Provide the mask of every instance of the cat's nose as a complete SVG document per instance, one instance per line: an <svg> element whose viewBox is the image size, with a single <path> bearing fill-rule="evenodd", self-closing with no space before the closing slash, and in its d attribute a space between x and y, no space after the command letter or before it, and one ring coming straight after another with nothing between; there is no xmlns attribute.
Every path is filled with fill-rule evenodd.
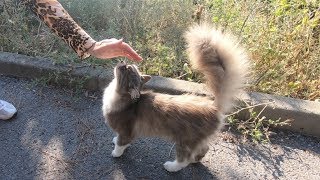
<svg viewBox="0 0 320 180"><path fill-rule="evenodd" d="M123 66L127 64L123 61L119 61L117 65L118 66Z"/></svg>
<svg viewBox="0 0 320 180"><path fill-rule="evenodd" d="M121 59L120 64L125 65L126 65L126 62L122 60Z"/></svg>

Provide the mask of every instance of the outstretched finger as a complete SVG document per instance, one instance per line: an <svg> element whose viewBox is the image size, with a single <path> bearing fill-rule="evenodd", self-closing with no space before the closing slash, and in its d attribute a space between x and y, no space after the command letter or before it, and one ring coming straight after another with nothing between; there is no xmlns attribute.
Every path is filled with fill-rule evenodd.
<svg viewBox="0 0 320 180"><path fill-rule="evenodd" d="M138 61L142 61L142 57L135 51L126 43L125 44L123 41L122 46L124 53L126 56L127 57L132 60L136 61L140 62Z"/></svg>
<svg viewBox="0 0 320 180"><path fill-rule="evenodd" d="M130 60L134 60L133 57L132 57L128 54L126 54L122 55Z"/></svg>
<svg viewBox="0 0 320 180"><path fill-rule="evenodd" d="M112 39L105 39L99 42L102 43L112 43L117 44L118 43L122 43L122 39L119 40L114 38L110 38Z"/></svg>

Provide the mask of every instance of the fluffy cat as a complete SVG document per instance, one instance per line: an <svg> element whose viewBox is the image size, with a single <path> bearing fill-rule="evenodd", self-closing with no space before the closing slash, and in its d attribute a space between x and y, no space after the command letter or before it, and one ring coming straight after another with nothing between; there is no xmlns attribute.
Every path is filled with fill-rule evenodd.
<svg viewBox="0 0 320 180"><path fill-rule="evenodd" d="M191 27L186 33L185 37L188 46L187 50L192 68L203 74L206 80L206 85L215 97L215 101L211 98L188 94L182 95L172 95L150 92L152 91L142 91L143 84L150 80L150 76L141 74L136 66L120 62L114 69L114 79L104 91L102 108L104 116L109 125L118 135L112 139L115 147L112 153L112 157L119 157L133 140L139 137L149 136L154 137L162 137L175 143L176 151L176 160L164 163L164 168L171 172L178 171L190 164L200 161L205 155L209 148L206 142L207 139L221 128L225 113L230 110L234 96L245 83L248 70L248 59L243 50L237 46L235 42L227 35L206 25L199 25Z"/></svg>

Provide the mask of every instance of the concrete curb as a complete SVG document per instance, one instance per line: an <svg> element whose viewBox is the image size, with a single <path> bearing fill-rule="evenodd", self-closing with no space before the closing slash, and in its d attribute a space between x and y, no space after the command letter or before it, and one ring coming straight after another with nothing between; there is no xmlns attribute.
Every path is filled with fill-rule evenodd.
<svg viewBox="0 0 320 180"><path fill-rule="evenodd" d="M113 70L100 67L89 67L78 64L73 68L60 65L53 65L51 61L47 59L31 57L12 53L0 52L0 74L19 77L36 78L46 78L59 85L73 87L80 81L88 91L100 91L113 79ZM284 97L265 94L261 93L252 92L250 93L243 93L238 97L241 101L245 101L254 104L273 102L269 107L268 105L261 115L271 119L276 119L281 118L282 120L291 119L293 120L290 126L283 126L278 128L290 130L318 137L320 137L320 103L309 101ZM170 78L166 78L157 76L153 76L152 80L146 84L146 88L154 90L158 92L163 92L172 94L191 93L205 95L209 95L204 85ZM256 107L256 110L262 109L262 107Z"/></svg>

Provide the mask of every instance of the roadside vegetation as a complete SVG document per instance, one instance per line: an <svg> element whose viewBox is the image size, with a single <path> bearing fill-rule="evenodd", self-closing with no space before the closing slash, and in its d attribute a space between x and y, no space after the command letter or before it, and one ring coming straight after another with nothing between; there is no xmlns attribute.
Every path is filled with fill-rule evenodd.
<svg viewBox="0 0 320 180"><path fill-rule="evenodd" d="M72 17L96 40L101 40L107 38L122 38L141 54L144 60L139 66L143 73L175 78L197 82L201 82L201 77L190 69L185 51L185 44L182 37L185 30L194 23L209 22L226 31L232 32L242 45L246 48L253 63L253 77L250 83L249 90L309 100L320 100L320 0L257 0L253 1L241 0L226 1L222 0L135 0L59 0ZM5 0L0 3L0 51L4 51L49 58L56 64L65 64L69 65L80 60L73 51L69 48L27 9L15 1ZM249 119L240 121L232 114L226 121L233 126L245 136L250 136L255 142L268 141L270 133L269 128L273 126L287 125L290 121L270 120L260 116L261 112L254 112L249 105L245 109L249 109ZM91 57L85 60L88 65L112 67L116 61L99 60Z"/></svg>
<svg viewBox="0 0 320 180"><path fill-rule="evenodd" d="M198 75L192 72L189 68L182 36L187 27L193 23L210 22L221 28L232 32L247 49L254 64L254 77L251 83L250 90L310 100L320 99L320 45L319 41L320 29L320 0L295 0L289 1L285 0L237 1L211 0L198 0L188 1L176 0L172 1L158 0L147 1L143 0L94 0L90 1L82 0L73 1L67 0L59 0L71 15L94 39L99 40L107 38L122 38L133 46L143 56L144 62L139 66L144 73L182 79L190 81L200 82ZM66 48L65 44L50 32L51 31L23 6L12 0L4 0L0 6L0 50L19 53L34 56L48 57L58 64L65 64L80 61L70 48ZM93 65L111 66L116 61L107 61L90 58L85 61Z"/></svg>

